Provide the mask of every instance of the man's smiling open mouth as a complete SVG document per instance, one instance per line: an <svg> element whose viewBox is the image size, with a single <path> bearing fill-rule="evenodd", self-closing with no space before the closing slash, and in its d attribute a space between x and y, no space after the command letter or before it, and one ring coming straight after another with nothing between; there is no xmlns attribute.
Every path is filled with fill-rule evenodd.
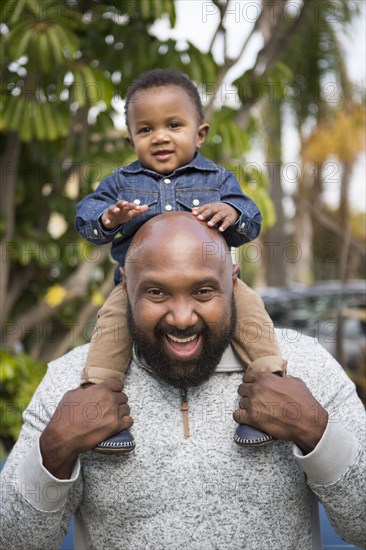
<svg viewBox="0 0 366 550"><path fill-rule="evenodd" d="M181 360L188 360L194 357L201 346L201 337L200 333L184 337L180 337L167 333L165 336L166 345L171 354L172 354L177 358Z"/></svg>

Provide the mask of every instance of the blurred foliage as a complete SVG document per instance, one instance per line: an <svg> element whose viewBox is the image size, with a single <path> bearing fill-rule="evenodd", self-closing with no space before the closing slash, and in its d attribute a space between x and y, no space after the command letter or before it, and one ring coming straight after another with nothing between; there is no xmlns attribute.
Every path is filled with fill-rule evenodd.
<svg viewBox="0 0 366 550"><path fill-rule="evenodd" d="M28 405L34 392L45 374L46 366L42 363L34 359L23 353L17 354L1 351L0 374L0 387L1 391L0 404L1 434L0 461L3 457L3 453L9 450L14 440L16 440L22 424L22 414Z"/></svg>

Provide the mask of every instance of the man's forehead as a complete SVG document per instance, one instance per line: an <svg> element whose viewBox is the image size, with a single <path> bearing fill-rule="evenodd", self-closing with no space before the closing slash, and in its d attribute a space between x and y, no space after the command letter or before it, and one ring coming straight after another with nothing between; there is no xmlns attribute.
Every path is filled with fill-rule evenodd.
<svg viewBox="0 0 366 550"><path fill-rule="evenodd" d="M221 286L223 279L217 270L208 268L194 269L194 267L188 266L182 270L178 265L176 268L172 267L165 269L154 269L148 268L140 270L135 280L139 288L144 288L157 286L166 288L171 287L178 287L183 290L190 290L193 288L209 285L216 286Z"/></svg>
<svg viewBox="0 0 366 550"><path fill-rule="evenodd" d="M199 240L174 239L172 238L163 240L156 240L156 247L151 240L147 240L134 249L126 258L126 267L128 271L138 271L139 275L143 272L148 272L153 271L157 273L161 273L181 271L187 272L188 268L198 271L205 271L221 273L227 269L232 270L232 260L230 252L224 243L213 241L200 242Z"/></svg>

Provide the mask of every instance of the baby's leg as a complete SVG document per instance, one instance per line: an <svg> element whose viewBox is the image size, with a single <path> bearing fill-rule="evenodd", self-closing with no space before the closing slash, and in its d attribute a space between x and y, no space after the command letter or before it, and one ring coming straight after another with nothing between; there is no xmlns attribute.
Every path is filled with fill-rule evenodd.
<svg viewBox="0 0 366 550"><path fill-rule="evenodd" d="M286 375L287 362L282 359L280 350L272 322L259 295L239 280L235 294L235 299L237 311L237 325L234 338L231 343L243 366L259 371L268 371L282 376ZM237 444L243 446L258 446L270 443L275 440L272 436L248 425L243 424L238 426L234 439Z"/></svg>
<svg viewBox="0 0 366 550"><path fill-rule="evenodd" d="M81 384L93 383L97 384L111 378L117 378L124 382L124 374L130 362L132 351L132 342L127 325L127 297L122 283L119 283L112 292L99 312L97 321L91 341L86 364L81 376ZM110 453L130 452L135 448L135 441L129 430L123 430L97 445L95 450L99 452Z"/></svg>
<svg viewBox="0 0 366 550"><path fill-rule="evenodd" d="M257 293L246 285L243 281L239 280L235 294L235 299L237 311L237 324L234 338L232 342L234 350L245 367L249 367L254 370L276 372L283 371L285 366L274 329L273 323L265 309L263 301Z"/></svg>
<svg viewBox="0 0 366 550"><path fill-rule="evenodd" d="M132 351L132 340L129 334L127 323L127 299L123 284L119 283L114 289L99 312L96 325L93 333L87 358L86 365L82 373L81 380L82 385L89 382L99 383L111 378L117 378L123 381L125 372L130 362Z"/></svg>

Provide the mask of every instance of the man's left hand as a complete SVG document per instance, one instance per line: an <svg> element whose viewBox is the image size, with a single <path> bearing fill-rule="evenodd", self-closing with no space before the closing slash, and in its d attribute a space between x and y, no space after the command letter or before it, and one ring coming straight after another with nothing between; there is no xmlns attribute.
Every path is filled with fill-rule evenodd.
<svg viewBox="0 0 366 550"><path fill-rule="evenodd" d="M212 227L217 224L220 224L219 231L223 232L231 225L233 225L238 219L240 214L235 208L228 204L223 202L216 202L212 203L206 204L200 207L196 207L192 209L192 212L199 220L204 221L208 218L210 218L206 225Z"/></svg>
<svg viewBox="0 0 366 550"><path fill-rule="evenodd" d="M238 392L241 397L238 410L234 412L234 420L239 423L251 425L262 430L278 439L293 442L306 454L314 449L324 433L328 419L328 413L315 398L305 384L300 378L290 376L280 377L270 372L257 372L249 368L243 377L243 382L239 387Z"/></svg>

